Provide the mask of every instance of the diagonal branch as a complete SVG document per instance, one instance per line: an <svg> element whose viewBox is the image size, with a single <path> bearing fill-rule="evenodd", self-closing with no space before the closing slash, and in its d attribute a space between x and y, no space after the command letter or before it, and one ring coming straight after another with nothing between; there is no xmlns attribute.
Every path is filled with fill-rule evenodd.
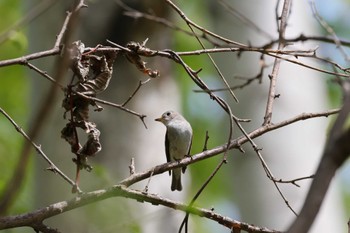
<svg viewBox="0 0 350 233"><path fill-rule="evenodd" d="M0 107L0 111L11 123L15 128L36 150L38 154L42 156L42 157L50 166L50 167L46 169L49 170L59 175L66 181L71 185L73 186L75 185L74 181L73 181L56 166L42 150L40 146L33 142L31 138L26 134L20 126L18 126L16 122ZM81 192L80 190L77 191Z"/></svg>
<svg viewBox="0 0 350 233"><path fill-rule="evenodd" d="M0 33L0 45L10 38L13 32L14 31L29 23L40 16L41 14L58 2L54 0L49 0L47 1L42 1L35 6L35 7L25 14L22 18L17 21L7 29L4 32Z"/></svg>
<svg viewBox="0 0 350 233"><path fill-rule="evenodd" d="M175 168L186 166L193 163L206 159L210 158L217 155L225 152L229 147L229 149L240 148L240 146L246 143L250 140L258 137L269 132L286 126L297 122L309 119L321 117L327 117L338 113L340 109L334 109L328 111L317 113L304 113L296 116L287 120L276 123L271 125L262 126L247 134L238 138L231 140L229 144L224 144L208 150L193 155L189 158L187 157L179 161L174 162L156 166L144 172L134 174L125 179L120 182L121 185L129 186L143 180L148 178L151 174L155 175L171 170Z"/></svg>
<svg viewBox="0 0 350 233"><path fill-rule="evenodd" d="M31 145L27 140L22 149L18 164L14 170L13 175L6 185L4 190L1 195L0 200L0 215L4 214L16 199L16 197L21 186L25 175L30 153ZM50 113L53 105L52 104L55 100L58 87L56 85L52 85L47 95L43 98L44 100L39 109L36 116L32 127L29 131L28 135L31 140L35 140L43 126L45 121ZM83 0L80 0L75 7L72 12L68 12L64 23L58 35L53 48L48 54L58 53L60 52L61 44L67 42L72 34L72 30L75 25L78 15L80 9L85 6ZM66 54L63 58L59 59L56 69L56 81L59 83L64 76L67 64ZM0 63L0 67L5 65L15 64L19 62L25 63L29 56L25 56L18 59L7 60L7 62ZM48 53L46 50L44 54Z"/></svg>
<svg viewBox="0 0 350 233"><path fill-rule="evenodd" d="M231 40L228 39L214 33L198 25L192 21L182 12L180 8L175 5L171 0L165 0L180 16L186 23L192 26L206 34L211 36L216 39L220 40L226 43L231 44L238 47L249 47L241 43Z"/></svg>
<svg viewBox="0 0 350 233"><path fill-rule="evenodd" d="M167 0L167 3L175 9L185 21L190 29L202 48L202 49L206 49L203 43L197 35L194 30L193 27L197 27L198 29L198 26L194 26L196 25L190 20L188 18L176 5L169 0ZM206 54L210 60L219 76L224 83L226 87L227 87L230 94L236 102L239 102L237 98L233 92L233 90L229 88L229 85L227 81L222 73L216 63L212 57L209 53L206 53Z"/></svg>

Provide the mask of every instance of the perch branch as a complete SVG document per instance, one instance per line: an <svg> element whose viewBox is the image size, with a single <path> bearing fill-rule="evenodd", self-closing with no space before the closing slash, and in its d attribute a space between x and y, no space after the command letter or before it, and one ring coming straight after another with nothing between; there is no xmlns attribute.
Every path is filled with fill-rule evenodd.
<svg viewBox="0 0 350 233"><path fill-rule="evenodd" d="M190 208L186 205L180 202L176 202L158 195L152 194L130 189L122 185L116 185L110 188L98 190L82 194L70 200L56 203L29 213L4 217L0 217L0 229L4 229L27 226L32 227L42 223L46 219L63 213L95 202L104 200L113 197L123 197L133 199L139 202L147 202L153 205L160 205L179 210L189 212L198 216L210 219L231 230L242 230L254 233L278 233L279 231L259 227L232 219L214 212L211 210L195 207Z"/></svg>
<svg viewBox="0 0 350 233"><path fill-rule="evenodd" d="M149 193L145 193L127 188L129 186L140 181L148 178L152 175L156 175L173 169L177 167L188 165L219 154L224 152L230 149L237 148L248 141L247 137L243 136L233 140L229 144L225 144L203 152L194 155L190 158L185 158L178 162L168 163L156 166L144 172L132 174L117 185L107 189L84 193L68 201L59 202L38 210L28 213L12 216L0 217L0 229L5 229L23 226L32 226L40 223L44 220L70 210L95 202L116 196L120 196L134 199L143 202L148 202L157 205L161 205L176 209L178 209L211 219L231 229L238 229L250 232L279 232L263 228L257 227L244 223L239 222L217 214L212 211L193 207L189 208L183 204L171 201ZM303 120L319 117L326 117L330 115L338 113L339 109L335 109L320 113L305 113L273 125L269 125L263 126L249 133L249 138L254 138L287 125Z"/></svg>

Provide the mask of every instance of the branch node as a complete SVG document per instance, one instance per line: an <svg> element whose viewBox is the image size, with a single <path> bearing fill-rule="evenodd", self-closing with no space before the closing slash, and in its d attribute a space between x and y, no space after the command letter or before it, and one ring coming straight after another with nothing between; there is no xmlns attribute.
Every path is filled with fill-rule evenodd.
<svg viewBox="0 0 350 233"><path fill-rule="evenodd" d="M131 160L131 162L129 166L130 175L136 174L135 173L135 164L134 157L132 157Z"/></svg>
<svg viewBox="0 0 350 233"><path fill-rule="evenodd" d="M57 173L57 171L55 167L51 165L51 166L45 169L48 171L50 171L55 173L56 175Z"/></svg>
<svg viewBox="0 0 350 233"><path fill-rule="evenodd" d="M144 120L144 118L147 116L145 115L140 115L139 117L140 119L144 125L146 129L148 129L146 124Z"/></svg>
<svg viewBox="0 0 350 233"><path fill-rule="evenodd" d="M207 145L209 138L208 129L206 132L205 140L202 152L203 152L207 150Z"/></svg>
<svg viewBox="0 0 350 233"><path fill-rule="evenodd" d="M204 69L200 68L199 70L195 71L194 72L195 75L197 75Z"/></svg>
<svg viewBox="0 0 350 233"><path fill-rule="evenodd" d="M240 145L236 148L239 148L237 149L243 153L245 153L245 151Z"/></svg>

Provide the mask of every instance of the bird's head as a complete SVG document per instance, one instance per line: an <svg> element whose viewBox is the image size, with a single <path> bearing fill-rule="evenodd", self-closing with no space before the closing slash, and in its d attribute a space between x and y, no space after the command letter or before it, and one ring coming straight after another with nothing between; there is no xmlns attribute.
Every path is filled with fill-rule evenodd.
<svg viewBox="0 0 350 233"><path fill-rule="evenodd" d="M165 112L164 112L160 118L156 118L155 121L158 121L162 123L166 126L174 119L180 117L181 117L181 115L174 111L170 110Z"/></svg>

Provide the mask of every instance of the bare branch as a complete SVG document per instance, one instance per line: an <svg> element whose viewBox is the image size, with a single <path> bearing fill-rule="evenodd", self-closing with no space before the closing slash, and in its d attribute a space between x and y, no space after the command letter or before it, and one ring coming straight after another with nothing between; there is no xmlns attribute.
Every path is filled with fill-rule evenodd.
<svg viewBox="0 0 350 233"><path fill-rule="evenodd" d="M165 0L165 2L169 4L180 16L187 24L192 26L206 34L211 36L226 43L234 45L238 47L247 47L247 46L241 43L230 40L214 33L198 25L192 21L188 18L186 16L181 10L181 9L176 6L173 2L169 0Z"/></svg>
<svg viewBox="0 0 350 233"><path fill-rule="evenodd" d="M275 182L280 183L285 183L289 184L289 183L294 185L298 187L299 187L301 186L296 183L296 182L308 179L313 179L314 177L314 175L309 175L311 176L302 177L290 180L284 180L280 179L278 180L274 180Z"/></svg>
<svg viewBox="0 0 350 233"><path fill-rule="evenodd" d="M242 13L239 11L235 9L225 1L223 0L218 0L219 3L228 11L244 24L251 28L262 35L272 40L273 38L273 37L270 33L266 31L261 28L247 17Z"/></svg>
<svg viewBox="0 0 350 233"><path fill-rule="evenodd" d="M231 140L230 144L224 144L216 147L191 156L190 158L187 157L179 161L163 164L165 165L159 165L144 172L137 173L125 179L120 182L121 185L129 186L140 181L145 179L149 177L153 171L153 175L155 175L171 170L178 167L183 167L188 165L217 155L223 153L227 150L227 146L230 149L238 148L245 143L249 142L249 140L253 139L271 131L281 128L299 121L315 118L322 117L327 117L331 115L339 113L339 109L336 109L318 113L304 113L296 116L287 120L277 123L269 125L262 126L251 132L246 135L240 137L236 139Z"/></svg>
<svg viewBox="0 0 350 233"><path fill-rule="evenodd" d="M99 201L101 201L113 197L123 197L133 199L142 202L147 202L156 205L160 205L179 210L189 212L192 214L212 220L223 226L224 226L231 230L242 230L254 233L279 233L279 231L258 227L242 222L240 222L206 209L194 207L190 207L180 202L176 202L158 195L152 194L130 189L122 185L116 185L110 188L98 190L92 192L84 193L70 200L56 203L29 213L18 215L4 217L0 217L0 229L6 229L24 226L32 226L40 223L44 220L68 211L74 209Z"/></svg>
<svg viewBox="0 0 350 233"><path fill-rule="evenodd" d="M150 78L146 79L148 80L143 81L139 81L139 83L136 89L135 90L129 97L121 106L124 107L136 94L140 89L142 85L143 85L150 81Z"/></svg>
<svg viewBox="0 0 350 233"><path fill-rule="evenodd" d="M217 166L204 183L194 196L191 201L189 205L189 208L191 208L195 202L207 186L217 173L223 165L227 163L227 153L228 155L230 141L232 140L233 132L233 121L232 117L233 115L231 109L226 102L223 102L226 106L229 112L228 117L229 115L229 121L230 123L228 140L226 149L224 152L222 160L221 160ZM179 231L180 233L184 225L186 225L186 229L187 229L189 214L189 212L187 212L185 217L181 225L180 226Z"/></svg>
<svg viewBox="0 0 350 233"><path fill-rule="evenodd" d="M64 88L64 86L60 84L54 79L49 75L48 76L47 72L40 70L39 68L32 64L28 62L26 62L23 64L27 66L31 69L35 71L47 79L51 82L58 86L62 89Z"/></svg>
<svg viewBox="0 0 350 233"><path fill-rule="evenodd" d="M145 127L146 129L147 127L147 126L144 121L144 119L146 116L146 115L138 113L134 111L124 107L123 105L118 104L103 100L93 97L85 95L79 92L74 92L78 95L84 98L95 101L96 102L110 106L120 109L133 115L138 116L140 120L141 120Z"/></svg>
<svg viewBox="0 0 350 233"><path fill-rule="evenodd" d="M342 78L349 78L350 69L342 66L338 63L317 53L319 48L307 49L290 49L285 46L292 42L318 41L335 44L342 54L345 60L350 60L342 46L350 46L350 42L338 38L335 32L322 18L318 13L314 2L311 3L315 17L330 35L329 37L301 35L297 37L286 39L285 34L292 1L287 0L277 2L275 10L278 33L278 39L273 39L271 35L232 7L223 0L218 0L225 8L254 30L270 40L264 46L253 46L240 43L217 34L195 23L171 0L163 0L167 5L178 14L190 29L184 29L164 18L159 17L152 13L140 12L126 5L120 0L115 0L125 11L125 15L137 19L141 18L158 23L196 39L201 47L201 50L182 51L160 48L156 50L147 48L145 43L129 42L125 47L107 40L114 48L101 45L91 48L83 48L80 54L104 60L95 54L122 53L140 71L150 77L145 81L140 81L136 88L121 105L96 98L97 92L91 94L74 88L87 83L85 77L90 78L88 70L87 76L80 75L73 70L72 82L66 87L60 83L71 66L66 48L71 43L72 33L77 27L77 18L81 8L86 7L84 0L78 0L66 17L51 49L41 51L16 58L0 61L0 67L15 65L23 65L38 73L52 84L49 93L43 97L44 101L36 115L32 128L26 134L4 110L0 108L0 112L13 124L16 129L26 140L19 162L0 199L0 215L5 212L14 200L25 174L30 148L34 147L50 166L47 170L57 173L81 194L68 201L60 202L32 212L16 216L0 217L0 229L27 226L42 232L59 232L42 223L45 219L82 206L116 196L129 198L184 211L186 215L183 224L187 223L190 214L201 216L212 220L228 228L233 232L247 231L252 232L278 232L270 229L261 228L231 219L209 210L193 207L194 203L227 160L229 150L238 149L244 152L240 146L248 142L254 150L265 172L290 210L296 214L281 190L279 185L286 184L299 186L298 181L315 178L300 216L291 227L290 232L300 232L308 230L321 205L322 201L331 179L350 153L350 145L345 144L350 140L350 130L344 127L350 111L350 84L342 82ZM125 107L136 95L144 84L148 83L150 79L159 76L159 72L147 67L143 57L157 57L168 58L181 65L191 80L201 89L195 92L204 92L229 115L230 131L226 143L211 149L207 149L208 131L206 135L203 151L179 161L159 165L142 172L136 172L133 158L129 167L130 176L113 187L82 194L78 187L79 171L84 164L77 162L76 183L62 173L34 141L52 110L53 103L59 90L65 91L67 99L67 106L73 106L71 96L77 97L88 106L91 102L98 110L103 109L95 103L99 103L116 108L138 117L147 128L144 120L146 115L136 112ZM253 139L269 132L303 120L319 117L325 117L338 113L339 115L333 127L317 172L313 175L288 180L275 177L264 158L260 148ZM304 113L272 125L272 117L274 105L279 68L282 61L326 74L334 75L346 90L343 108L317 113ZM222 159L192 199L189 205L173 201L148 192L148 188L153 176L215 156L223 154ZM214 93L220 91L229 91L233 99L238 102L233 90L246 87L256 80L261 83L267 67L265 63L266 56L274 58L274 63L272 69L263 125L248 134L240 122L249 121L235 116L226 100ZM240 85L230 86L220 69L212 57L211 53L228 53L240 55L248 52L261 57L257 63L261 68L255 76L246 78ZM212 89L200 76L202 69L194 70L182 59L187 56L198 56L200 55L208 56L216 71L223 82L223 88ZM32 64L31 60L59 55L55 73L51 75ZM144 191L131 190L129 186L146 179L148 180ZM30 13L14 26L17 27L40 14L40 7L37 12ZM105 80L102 90L107 87L112 74L112 67L107 76L99 76ZM242 134L239 138L233 139L234 122ZM78 109L74 107L65 109L71 114L69 121L73 122L73 112ZM319 64L332 65L333 71L323 68ZM82 69L95 66L89 60ZM210 43L212 48L204 46L204 40ZM77 75L83 82L75 83ZM75 131L76 141L80 146L77 134ZM77 149L76 153L78 162L79 153ZM310 60L318 62L315 66ZM113 66L114 60L107 65Z"/></svg>
<svg viewBox="0 0 350 233"><path fill-rule="evenodd" d="M33 20L40 16L41 14L47 10L57 2L58 1L52 0L48 0L50 1L42 1L39 3L32 9L27 13L20 19L17 21L6 30L0 34L0 44L1 44L11 37L11 34L16 30L29 23Z"/></svg>
<svg viewBox="0 0 350 233"><path fill-rule="evenodd" d="M275 98L276 92L275 94L277 80L277 76L279 72L279 68L280 66L281 60L276 58L273 66L272 73L273 74L269 75L270 81L266 110L264 118L264 122L263 125L269 124L271 123L272 115L273 105ZM278 49L281 50L284 48L285 44L285 40L284 38L285 32L287 25L287 20L291 5L291 1L289 0L285 0L284 3L281 16L279 19L280 19L279 32L279 40Z"/></svg>
<svg viewBox="0 0 350 233"><path fill-rule="evenodd" d="M338 37L333 29L321 16L318 12L315 1L314 0L310 0L312 1L309 1L311 7L312 13L313 11L314 16L322 27L326 30L328 34L330 34L333 39L334 44L335 44L340 51L345 60L345 61L349 61L350 59L347 53L344 49L341 41Z"/></svg>
<svg viewBox="0 0 350 233"><path fill-rule="evenodd" d="M0 208L0 215L6 212L16 198L17 192L20 188L24 178L29 158L29 154L31 145L30 142L26 141L23 147L18 164L14 170L13 175L6 185L1 197ZM31 59L39 57L37 56L58 54L60 51L60 44L64 43L70 39L72 32L72 27L77 16L78 12L83 5L83 1L81 0L75 7L72 13L68 13L65 21L54 45L54 48L48 51L38 53L34 56L25 56L21 58L8 60L0 63L0 67L5 65L22 64ZM28 135L31 140L35 140L40 131L52 108L52 103L54 103L57 91L57 85L52 85L50 90L44 98L43 102L34 118L33 126L29 131ZM67 65L67 60L64 56L58 63L55 76L58 84L63 77L65 73Z"/></svg>
<svg viewBox="0 0 350 233"><path fill-rule="evenodd" d="M157 166L143 173L136 173L119 183L121 184L105 190L99 190L92 192L83 194L69 201L66 201L54 204L48 207L29 213L16 216L12 216L0 218L0 229L12 228L22 226L30 226L37 221L41 221L45 219L75 208L94 202L115 196L122 196L165 206L181 210L212 219L230 228L237 227L242 230L246 230L250 232L278 232L276 231L258 228L258 229L248 224L238 222L230 219L227 221L221 222L225 219L229 219L227 217L223 217L210 211L206 211L194 207L188 208L188 206L170 201L148 193L147 194L137 191L125 188L124 185L129 186L137 182L145 179L153 175L168 171L174 168L187 165L216 155L227 151L227 148L236 148L248 141L247 137L243 136L234 140L229 143L194 155L190 158L186 158L178 162L168 163ZM254 138L271 131L301 120L310 119L316 117L328 116L336 113L340 110L331 110L326 112L318 113L302 114L288 120L272 125L263 126L248 134L250 138Z"/></svg>
<svg viewBox="0 0 350 233"><path fill-rule="evenodd" d="M46 169L49 170L59 175L66 181L71 185L74 186L75 184L72 180L59 169L48 157L42 150L40 146L33 142L29 136L24 132L22 128L18 126L14 120L0 107L0 111L11 123L20 134L35 148L37 152L50 166L50 167Z"/></svg>

